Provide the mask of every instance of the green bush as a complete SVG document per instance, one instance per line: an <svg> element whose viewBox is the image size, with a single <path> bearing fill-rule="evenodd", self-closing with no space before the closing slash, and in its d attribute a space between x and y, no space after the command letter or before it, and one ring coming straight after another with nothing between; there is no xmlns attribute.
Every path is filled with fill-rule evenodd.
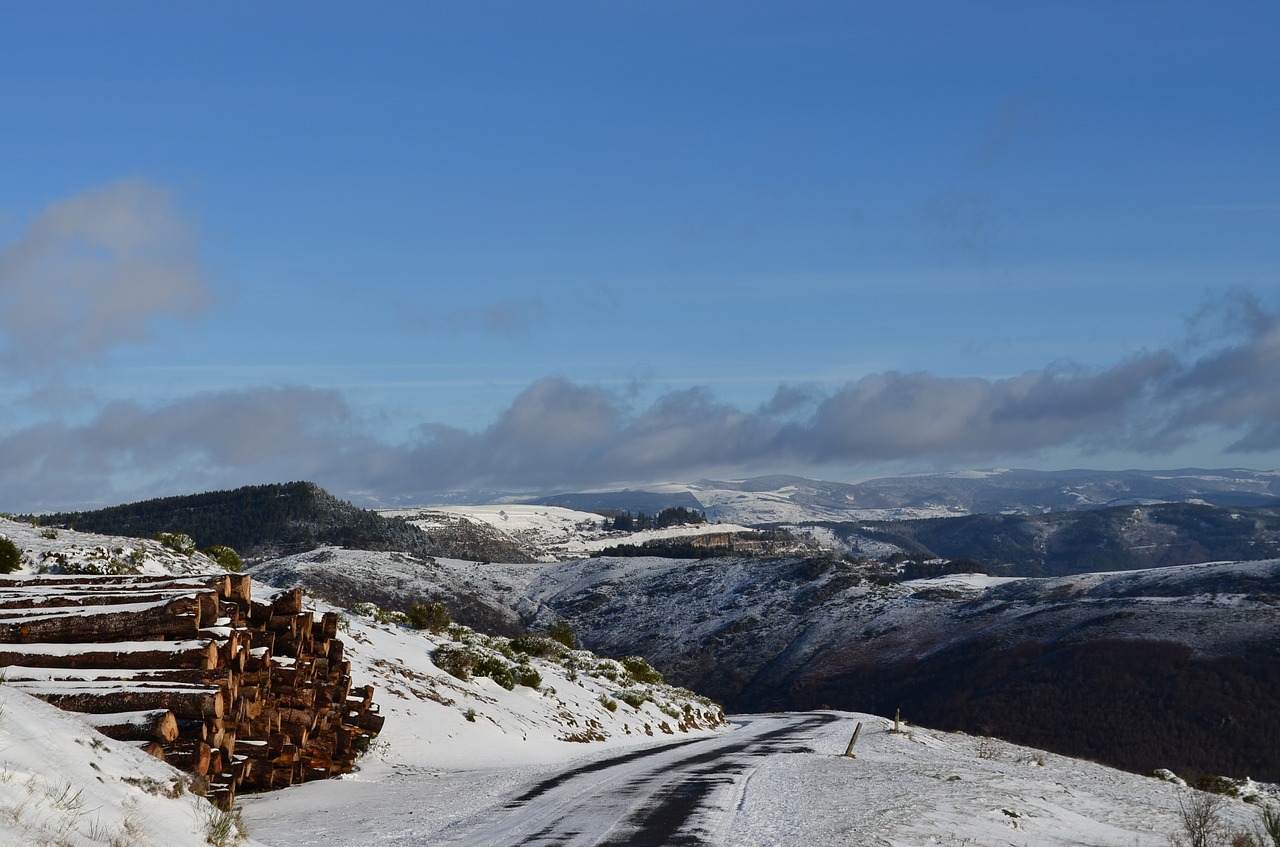
<svg viewBox="0 0 1280 847"><path fill-rule="evenodd" d="M419 629L425 629L433 633L440 633L448 629L451 623L451 618L444 606L438 602L433 601L426 603L416 603L411 606L407 615L410 626Z"/></svg>
<svg viewBox="0 0 1280 847"><path fill-rule="evenodd" d="M19 569L22 565L22 552L12 540L0 536L0 573L11 573Z"/></svg>
<svg viewBox="0 0 1280 847"><path fill-rule="evenodd" d="M171 533L161 532L156 535L156 539L160 542L167 548L184 555L190 555L196 551L196 545L193 539L188 535L184 533Z"/></svg>
<svg viewBox="0 0 1280 847"><path fill-rule="evenodd" d="M542 681L541 674L535 669L526 665L519 665L514 670L514 674L517 684L536 689L540 688Z"/></svg>
<svg viewBox="0 0 1280 847"><path fill-rule="evenodd" d="M650 684L661 684L663 680L662 674L650 666L646 660L639 656L631 655L618 660L636 682Z"/></svg>
<svg viewBox="0 0 1280 847"><path fill-rule="evenodd" d="M517 682L511 668L503 660L493 656L480 656L475 659L474 674L478 676L488 677L504 689L510 690L514 688Z"/></svg>
<svg viewBox="0 0 1280 847"><path fill-rule="evenodd" d="M543 659L560 659L567 651L563 644L546 635L524 634L510 639L509 645L511 649L519 653Z"/></svg>
<svg viewBox="0 0 1280 847"><path fill-rule="evenodd" d="M626 703L634 709L640 709L643 704L650 699L648 693L638 689L628 689L621 692L618 696L619 699Z"/></svg>
<svg viewBox="0 0 1280 847"><path fill-rule="evenodd" d="M547 636L568 648L573 649L577 646L577 641L576 634L572 626L567 622L563 620L555 620L548 628Z"/></svg>
<svg viewBox="0 0 1280 847"><path fill-rule="evenodd" d="M450 645L443 645L432 652L432 660L436 666L457 678L465 681L470 679L476 667L476 654L467 648Z"/></svg>
<svg viewBox="0 0 1280 847"><path fill-rule="evenodd" d="M202 552L211 558L227 571L239 573L243 570L243 561L240 555L233 548L222 545L216 545L205 548Z"/></svg>
<svg viewBox="0 0 1280 847"><path fill-rule="evenodd" d="M616 712L617 706L617 701L602 693L599 698L601 705L610 712Z"/></svg>

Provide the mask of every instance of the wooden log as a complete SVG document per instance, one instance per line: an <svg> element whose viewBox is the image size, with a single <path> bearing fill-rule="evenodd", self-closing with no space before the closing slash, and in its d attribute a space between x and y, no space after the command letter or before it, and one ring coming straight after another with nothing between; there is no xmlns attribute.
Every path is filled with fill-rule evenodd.
<svg viewBox="0 0 1280 847"><path fill-rule="evenodd" d="M227 574L228 592L226 598L235 603L247 606L251 601L251 577L247 574Z"/></svg>
<svg viewBox="0 0 1280 847"><path fill-rule="evenodd" d="M162 761L167 761L165 746L156 741L142 741L134 743L141 751Z"/></svg>
<svg viewBox="0 0 1280 847"><path fill-rule="evenodd" d="M296 615L302 611L302 592L300 588L284 589L273 598L271 605L274 615Z"/></svg>
<svg viewBox="0 0 1280 847"><path fill-rule="evenodd" d="M164 709L172 711L179 718L222 717L226 708L225 694L216 687L199 686L156 688L97 683L76 683L72 685L56 683L13 683L14 687L65 710L97 714Z"/></svg>
<svg viewBox="0 0 1280 847"><path fill-rule="evenodd" d="M0 577L0 589L13 589L38 590L49 588L73 589L78 587L87 590L110 590L125 587L132 589L147 589L163 587L207 589L219 585L223 575L147 575L133 574L111 575L77 575L43 574L26 577Z"/></svg>
<svg viewBox="0 0 1280 847"><path fill-rule="evenodd" d="M284 614L280 615L273 615L266 623L268 630L277 633L278 638L282 635L288 637L297 636L299 616L295 614Z"/></svg>
<svg viewBox="0 0 1280 847"><path fill-rule="evenodd" d="M166 709L124 713L92 714L77 714L79 718L107 737L123 741L155 741L165 743L175 741L179 736L179 727L178 722L172 711Z"/></svg>
<svg viewBox="0 0 1280 847"><path fill-rule="evenodd" d="M198 775L205 775L209 773L212 754L212 748L205 742L180 740L166 746L166 760L176 768Z"/></svg>
<svg viewBox="0 0 1280 847"><path fill-rule="evenodd" d="M369 711L364 711L357 716L354 723L359 728L375 735L381 732L385 722L385 716L377 712Z"/></svg>
<svg viewBox="0 0 1280 847"><path fill-rule="evenodd" d="M98 644L28 643L18 647L5 645L0 647L0 666L102 668L189 668L208 669L214 667L218 660L217 645L211 639L166 642L158 641L133 641Z"/></svg>
<svg viewBox="0 0 1280 847"><path fill-rule="evenodd" d="M265 740L249 739L240 739L236 741L234 750L235 755L257 760L266 760L271 758L272 754L268 744Z"/></svg>
<svg viewBox="0 0 1280 847"><path fill-rule="evenodd" d="M0 593L0 613L7 617L17 615L16 610L52 610L78 607L161 602L193 593L192 588L163 588L142 592L133 592L121 590L104 591L32 592L17 591ZM211 592L200 592L201 596L215 597Z"/></svg>
<svg viewBox="0 0 1280 847"><path fill-rule="evenodd" d="M290 737L294 745L302 745L306 744L310 736L310 727L307 723L282 720L281 725L282 731Z"/></svg>
<svg viewBox="0 0 1280 847"><path fill-rule="evenodd" d="M249 614L248 612L249 623L250 627L261 626L275 613L271 602L258 600L252 600L249 605Z"/></svg>
<svg viewBox="0 0 1280 847"><path fill-rule="evenodd" d="M200 600L193 594L158 602L110 606L75 608L61 614L51 615L46 613L0 619L0 643L55 642L103 642L157 635L178 639L192 639L196 637L200 621Z"/></svg>
<svg viewBox="0 0 1280 847"><path fill-rule="evenodd" d="M73 684L78 682L107 683L113 682L127 686L138 685L148 685L155 687L155 683L181 683L185 684L222 687L234 697L236 678L228 669L216 668L211 669L157 668L134 669L100 668L79 669L71 667L63 668L32 668L12 665L5 672L5 679L8 683L37 685L43 683Z"/></svg>

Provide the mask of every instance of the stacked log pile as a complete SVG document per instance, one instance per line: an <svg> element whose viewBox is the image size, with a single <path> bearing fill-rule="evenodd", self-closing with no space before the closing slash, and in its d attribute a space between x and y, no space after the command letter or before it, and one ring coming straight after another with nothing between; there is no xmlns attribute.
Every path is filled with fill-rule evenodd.
<svg viewBox="0 0 1280 847"><path fill-rule="evenodd" d="M372 701L373 686L353 687L335 612L318 617L302 609L301 590L286 590L267 601L252 600L248 575L230 574L213 576L51 576L0 579L0 662L5 682L64 709L81 713L86 721L111 738L130 741L207 782L210 799L229 809L239 789L265 790L352 771L356 756L382 728L383 718Z"/></svg>

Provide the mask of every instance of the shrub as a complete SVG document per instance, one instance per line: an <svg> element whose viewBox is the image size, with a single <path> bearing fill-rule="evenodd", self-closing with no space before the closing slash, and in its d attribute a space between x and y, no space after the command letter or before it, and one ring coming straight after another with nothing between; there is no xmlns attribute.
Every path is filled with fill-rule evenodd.
<svg viewBox="0 0 1280 847"><path fill-rule="evenodd" d="M519 665L514 669L514 674L517 684L537 689L541 686L542 682L541 674L535 669L526 665Z"/></svg>
<svg viewBox="0 0 1280 847"><path fill-rule="evenodd" d="M377 622L382 624L403 625L408 625L409 621L408 616L404 613L397 610L378 610L374 617Z"/></svg>
<svg viewBox="0 0 1280 847"><path fill-rule="evenodd" d="M190 555L196 551L196 545L193 539L188 535L184 533L169 533L161 532L156 535L156 539L160 542L167 548L184 555Z"/></svg>
<svg viewBox="0 0 1280 847"><path fill-rule="evenodd" d="M204 828L206 842L212 847L232 847L241 843L247 838L247 830L239 810L225 809L209 804L205 812Z"/></svg>
<svg viewBox="0 0 1280 847"><path fill-rule="evenodd" d="M1221 811L1224 800L1223 795L1209 792L1193 790L1183 790L1178 793L1178 811L1182 832L1174 836L1173 842L1181 847L1212 847L1217 841L1223 830Z"/></svg>
<svg viewBox="0 0 1280 847"><path fill-rule="evenodd" d="M1238 784L1232 779L1212 774L1208 774L1201 777L1194 783L1194 787L1202 791L1228 796L1239 797L1239 792Z"/></svg>
<svg viewBox="0 0 1280 847"><path fill-rule="evenodd" d="M563 620L555 620L548 628L547 636L568 648L573 649L577 646L576 634L572 626L567 622Z"/></svg>
<svg viewBox="0 0 1280 847"><path fill-rule="evenodd" d="M363 617L375 618L379 610L377 606L371 602L361 601L351 605L350 610L353 614Z"/></svg>
<svg viewBox="0 0 1280 847"><path fill-rule="evenodd" d="M639 689L628 689L621 692L618 696L619 699L626 703L634 709L640 709L645 702L650 699L649 694Z"/></svg>
<svg viewBox="0 0 1280 847"><path fill-rule="evenodd" d="M415 603L410 607L407 617L410 626L419 629L425 629L433 633L440 633L448 629L451 622L451 618L444 606L438 602L433 601L426 603Z"/></svg>
<svg viewBox="0 0 1280 847"><path fill-rule="evenodd" d="M216 545L205 548L202 552L211 558L227 571L239 573L243 570L243 561L240 555L233 548L222 545Z"/></svg>
<svg viewBox="0 0 1280 847"><path fill-rule="evenodd" d="M12 540L0 536L0 573L11 573L19 569L22 565L22 552Z"/></svg>
<svg viewBox="0 0 1280 847"><path fill-rule="evenodd" d="M617 706L617 701L602 693L599 698L601 705L610 712L616 712Z"/></svg>
<svg viewBox="0 0 1280 847"><path fill-rule="evenodd" d="M477 656L474 663L474 675L488 677L504 689L511 690L516 686L516 679L510 667L503 660L493 656Z"/></svg>
<svg viewBox="0 0 1280 847"><path fill-rule="evenodd" d="M523 634L510 639L509 646L513 651L538 658L549 659L560 659L567 651L563 644L546 635Z"/></svg>
<svg viewBox="0 0 1280 847"><path fill-rule="evenodd" d="M1260 810L1260 816L1262 828L1262 836L1258 839L1265 844L1268 838L1274 847L1280 847L1280 811L1277 807L1269 805Z"/></svg>
<svg viewBox="0 0 1280 847"><path fill-rule="evenodd" d="M587 672L592 676L602 679L606 679L612 682L617 682L622 674L622 670L618 664L612 660L606 659L599 662L591 669Z"/></svg>
<svg viewBox="0 0 1280 847"><path fill-rule="evenodd" d="M475 668L477 656L468 648L449 645L443 645L432 652L432 660L438 667L457 678L465 681L470 679Z"/></svg>
<svg viewBox="0 0 1280 847"><path fill-rule="evenodd" d="M662 674L652 668L646 660L639 656L631 655L618 660L636 682L650 684L661 684L663 680Z"/></svg>

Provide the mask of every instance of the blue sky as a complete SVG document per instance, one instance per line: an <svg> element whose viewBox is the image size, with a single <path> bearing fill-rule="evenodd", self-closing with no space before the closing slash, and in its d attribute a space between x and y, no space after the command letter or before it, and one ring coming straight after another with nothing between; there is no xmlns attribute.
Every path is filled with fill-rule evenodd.
<svg viewBox="0 0 1280 847"><path fill-rule="evenodd" d="M53 3L8 8L0 39L0 370L1 509L52 509L288 479L312 479L351 499L423 499L453 489L555 490L785 471L838 479L962 467L1280 467L1280 8L1273 3L487 3Z"/></svg>

